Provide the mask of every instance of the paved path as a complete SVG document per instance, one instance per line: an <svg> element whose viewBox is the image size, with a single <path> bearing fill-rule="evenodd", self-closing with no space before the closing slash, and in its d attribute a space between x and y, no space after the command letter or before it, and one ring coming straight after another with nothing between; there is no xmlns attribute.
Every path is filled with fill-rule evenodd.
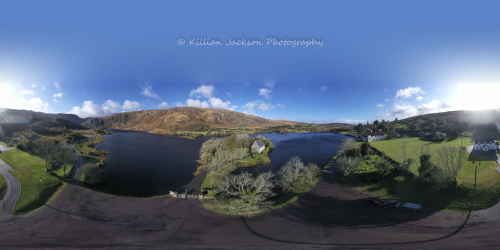
<svg viewBox="0 0 500 250"><path fill-rule="evenodd" d="M0 144L0 152L3 152L14 149L14 147L4 147L4 146Z"/></svg>
<svg viewBox="0 0 500 250"><path fill-rule="evenodd" d="M9 171L15 170L1 159L0 158L0 173L5 180L6 184L6 191L4 195L0 200L0 222L5 222L16 218L18 217L12 214L14 207L20 195L21 191L21 186L17 178L12 175ZM6 148L0 145L0 151L3 152L14 149L15 148Z"/></svg>

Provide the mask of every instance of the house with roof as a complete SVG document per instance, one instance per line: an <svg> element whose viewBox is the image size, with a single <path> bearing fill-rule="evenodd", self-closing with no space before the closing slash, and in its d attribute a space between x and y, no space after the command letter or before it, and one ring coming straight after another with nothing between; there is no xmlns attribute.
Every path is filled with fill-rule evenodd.
<svg viewBox="0 0 500 250"><path fill-rule="evenodd" d="M260 153L265 150L265 143L260 139L257 140L252 144L251 149L252 152Z"/></svg>
<svg viewBox="0 0 500 250"><path fill-rule="evenodd" d="M373 133L367 133L362 135L362 141L365 142L369 142L373 141L384 140L387 134L388 133L381 132L383 133L377 132Z"/></svg>
<svg viewBox="0 0 500 250"><path fill-rule="evenodd" d="M435 132L436 135L445 136L446 136L446 133L444 133L437 131L439 132Z"/></svg>
<svg viewBox="0 0 500 250"><path fill-rule="evenodd" d="M497 142L496 144L493 138L475 138L474 141L474 150L481 150L483 151L494 150L499 147Z"/></svg>

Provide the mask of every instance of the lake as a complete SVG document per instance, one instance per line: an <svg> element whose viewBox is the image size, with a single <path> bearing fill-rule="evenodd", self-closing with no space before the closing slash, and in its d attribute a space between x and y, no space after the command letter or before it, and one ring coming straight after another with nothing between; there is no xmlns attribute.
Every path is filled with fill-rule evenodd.
<svg viewBox="0 0 500 250"><path fill-rule="evenodd" d="M117 195L139 197L149 197L157 195L163 195L180 188L191 181L198 166L199 150L202 144L211 138L186 139L177 136L153 134L137 131L113 130L115 134L103 135L104 142L96 146L98 149L109 151L108 160L104 167L108 173L109 181L105 187L100 188L101 191ZM271 140L276 147L268 153L271 164L245 168L244 170L258 173L264 171L276 171L290 159L294 156L299 156L304 163L314 162L320 167L325 165L331 157L335 155L341 140L349 137L334 133L291 133L287 134L269 133L258 133L249 135L253 137L261 135Z"/></svg>

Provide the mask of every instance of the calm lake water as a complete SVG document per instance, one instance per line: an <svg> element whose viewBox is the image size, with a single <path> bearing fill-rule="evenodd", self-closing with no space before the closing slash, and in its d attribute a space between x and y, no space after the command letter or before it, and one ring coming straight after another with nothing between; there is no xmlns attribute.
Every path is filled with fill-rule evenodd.
<svg viewBox="0 0 500 250"><path fill-rule="evenodd" d="M109 175L109 182L101 191L118 195L140 197L147 197L166 194L170 191L177 190L192 180L198 165L199 150L202 143L211 138L186 139L176 136L152 134L144 132L134 131L112 130L116 133L109 135L104 135L104 142L96 146L99 149L108 151L112 154L107 156L108 160L104 167ZM264 171L276 171L290 159L294 156L299 156L304 163L314 162L320 167L325 165L331 157L335 155L341 140L349 137L333 133L301 133L293 134L257 133L249 136L261 135L271 140L276 147L268 154L271 164L245 168L243 170L258 173Z"/></svg>

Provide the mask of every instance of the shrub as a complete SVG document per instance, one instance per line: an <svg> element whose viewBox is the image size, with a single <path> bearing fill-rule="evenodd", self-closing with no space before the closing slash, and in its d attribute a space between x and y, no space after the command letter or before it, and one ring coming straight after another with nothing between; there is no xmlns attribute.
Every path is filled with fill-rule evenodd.
<svg viewBox="0 0 500 250"><path fill-rule="evenodd" d="M106 171L103 169L93 164L85 164L83 167L83 171L85 175L85 185L92 186L96 186L105 184L107 181Z"/></svg>
<svg viewBox="0 0 500 250"><path fill-rule="evenodd" d="M16 147L19 151L20 150L25 152L29 150L28 149L27 146L23 143L19 143L19 145L18 143Z"/></svg>

